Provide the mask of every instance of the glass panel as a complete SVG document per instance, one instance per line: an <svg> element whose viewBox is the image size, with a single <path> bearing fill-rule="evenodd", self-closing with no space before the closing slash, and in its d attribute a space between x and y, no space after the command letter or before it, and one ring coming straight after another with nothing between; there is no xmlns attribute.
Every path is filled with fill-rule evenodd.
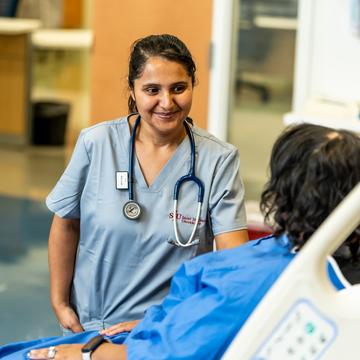
<svg viewBox="0 0 360 360"><path fill-rule="evenodd" d="M283 114L291 110L292 89L296 28L297 6L297 0L240 0L238 23L239 27L236 54L236 73L234 81L234 106L229 125L228 140L240 149L241 169L246 188L247 200L259 200L261 191L266 180L267 166L270 153L273 143L283 128L282 120Z"/></svg>

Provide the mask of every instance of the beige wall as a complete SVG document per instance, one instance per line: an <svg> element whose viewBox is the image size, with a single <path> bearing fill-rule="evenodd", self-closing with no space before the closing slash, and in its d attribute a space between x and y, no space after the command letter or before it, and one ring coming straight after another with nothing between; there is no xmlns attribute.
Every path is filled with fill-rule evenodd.
<svg viewBox="0 0 360 360"><path fill-rule="evenodd" d="M198 68L197 76L199 81L196 87L191 115L199 126L206 127L207 121L207 105L209 72L208 53L211 35L211 20L212 0L195 1L191 0L174 1L166 0L105 0L93 0L92 14L95 42L92 56L91 75L91 124L127 114L127 99L128 95L126 81L129 50L132 42L138 38L151 34L170 33L180 37L186 43L193 55Z"/></svg>
<svg viewBox="0 0 360 360"><path fill-rule="evenodd" d="M83 0L62 0L63 8L63 22L62 27L65 28L81 28L83 25L84 12L83 5Z"/></svg>
<svg viewBox="0 0 360 360"><path fill-rule="evenodd" d="M28 66L29 58L28 34L12 35L0 34L0 140L4 143L26 144L28 140L28 120L27 115L29 99L28 97L29 77Z"/></svg>

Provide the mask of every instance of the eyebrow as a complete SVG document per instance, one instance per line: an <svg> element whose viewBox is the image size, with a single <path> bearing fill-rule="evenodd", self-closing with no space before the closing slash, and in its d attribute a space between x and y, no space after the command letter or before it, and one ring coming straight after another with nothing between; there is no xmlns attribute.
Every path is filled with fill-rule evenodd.
<svg viewBox="0 0 360 360"><path fill-rule="evenodd" d="M142 88L151 87L158 87L161 85L157 83L146 83L142 85ZM188 85L188 82L184 81L180 81L176 82L170 85L171 87L181 85Z"/></svg>

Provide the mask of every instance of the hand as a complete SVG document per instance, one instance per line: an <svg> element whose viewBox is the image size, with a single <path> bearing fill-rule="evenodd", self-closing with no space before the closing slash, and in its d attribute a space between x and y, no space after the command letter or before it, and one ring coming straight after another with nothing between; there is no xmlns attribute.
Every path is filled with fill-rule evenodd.
<svg viewBox="0 0 360 360"><path fill-rule="evenodd" d="M40 359L44 360L51 359L62 360L60 359L82 360L81 348L84 346L81 344L72 344L70 345L59 345L55 347L55 357L49 357L49 348L44 348L40 349L32 350L27 354L30 359Z"/></svg>
<svg viewBox="0 0 360 360"><path fill-rule="evenodd" d="M129 332L141 321L139 320L133 320L135 321L131 321L119 323L108 328L100 331L99 333L102 335L110 336L113 335L123 332L127 331Z"/></svg>
<svg viewBox="0 0 360 360"><path fill-rule="evenodd" d="M61 305L63 306L56 307L55 310L56 315L62 327L75 333L83 332L84 330L79 321L78 317L73 309L68 305Z"/></svg>

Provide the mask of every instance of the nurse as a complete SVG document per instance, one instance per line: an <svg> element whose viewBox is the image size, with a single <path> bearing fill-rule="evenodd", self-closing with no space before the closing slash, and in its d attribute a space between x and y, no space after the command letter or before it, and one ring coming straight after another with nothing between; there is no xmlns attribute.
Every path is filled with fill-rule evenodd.
<svg viewBox="0 0 360 360"><path fill-rule="evenodd" d="M47 206L54 214L49 239L49 260L52 307L64 331L100 330L116 324L116 331L131 330L149 306L160 303L167 293L170 279L181 263L200 254L212 251L214 238L217 249L236 247L247 240L243 182L240 177L238 150L233 146L223 142L198 127L188 118L193 98L196 68L191 55L184 43L173 35L152 35L139 40L133 44L129 62L128 83L130 94L128 102L131 115L95 125L81 132L71 159L63 175L47 198ZM176 181L185 175L189 175L193 181L184 181L178 191L177 204L174 208L173 194Z"/></svg>

